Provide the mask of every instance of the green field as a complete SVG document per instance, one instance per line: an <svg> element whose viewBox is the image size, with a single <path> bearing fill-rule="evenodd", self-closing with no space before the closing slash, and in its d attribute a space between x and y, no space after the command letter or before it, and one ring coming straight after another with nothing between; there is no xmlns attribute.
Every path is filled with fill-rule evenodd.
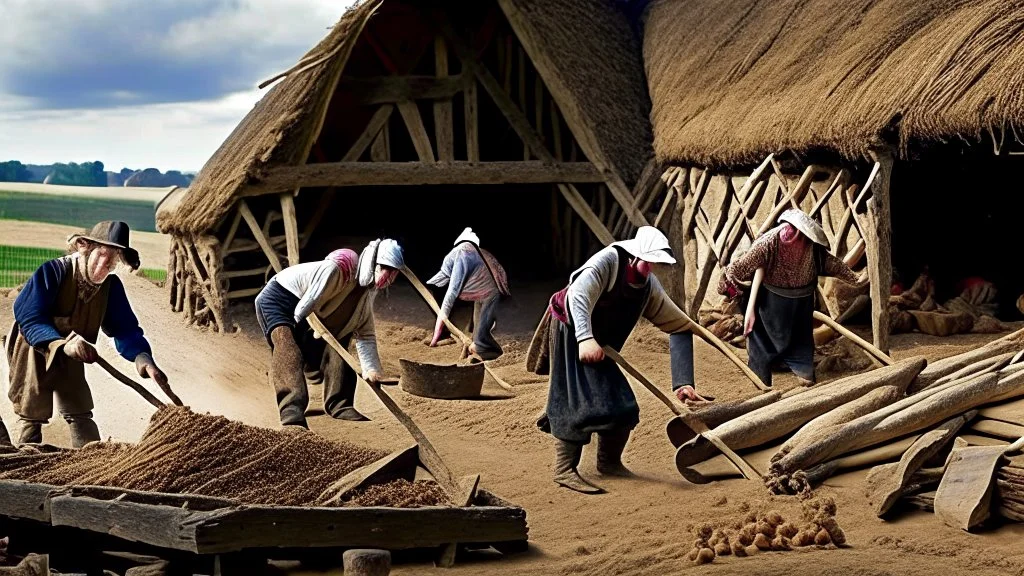
<svg viewBox="0 0 1024 576"><path fill-rule="evenodd" d="M155 232L155 207L153 202L128 199L91 198L68 195L38 194L0 190L0 219L35 221L89 228L97 222L105 220L120 220L126 222L132 230Z"/></svg>
<svg viewBox="0 0 1024 576"><path fill-rule="evenodd" d="M62 256L66 253L60 250L43 248L0 245L0 288L11 288L19 286L29 279L39 266L46 261ZM154 282L163 282L166 278L166 271L162 269L141 269L141 275Z"/></svg>

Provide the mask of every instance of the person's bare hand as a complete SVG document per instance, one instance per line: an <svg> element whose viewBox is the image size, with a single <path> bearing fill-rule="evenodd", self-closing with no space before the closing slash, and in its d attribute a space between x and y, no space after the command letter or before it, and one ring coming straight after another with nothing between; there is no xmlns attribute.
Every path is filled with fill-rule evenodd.
<svg viewBox="0 0 1024 576"><path fill-rule="evenodd" d="M371 384L378 384L382 379L382 375L377 371L372 369L365 372L362 378L367 382Z"/></svg>
<svg viewBox="0 0 1024 576"><path fill-rule="evenodd" d="M675 390L676 397L681 401L685 402L690 401L707 401L697 394L693 386L685 385Z"/></svg>
<svg viewBox="0 0 1024 576"><path fill-rule="evenodd" d="M65 354L72 359L88 364L93 363L97 360L98 354L95 348L80 335L76 335L64 345L63 349Z"/></svg>
<svg viewBox="0 0 1024 576"><path fill-rule="evenodd" d="M596 363L604 360L605 355L603 349L596 339L590 338L579 343L579 361L586 363Z"/></svg>
<svg viewBox="0 0 1024 576"><path fill-rule="evenodd" d="M756 313L752 310L745 316L744 323L744 336L748 336L753 330L756 323Z"/></svg>

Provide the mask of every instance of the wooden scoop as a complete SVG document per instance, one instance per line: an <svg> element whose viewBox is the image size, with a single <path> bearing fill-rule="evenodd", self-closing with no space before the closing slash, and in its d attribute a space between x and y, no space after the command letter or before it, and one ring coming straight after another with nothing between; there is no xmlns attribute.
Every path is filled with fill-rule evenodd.
<svg viewBox="0 0 1024 576"><path fill-rule="evenodd" d="M688 441L696 435L702 435L721 451L738 469L744 478L760 480L762 476L756 469L730 448L704 424L702 420L690 410L675 403L661 390L621 356L618 352L608 346L603 346L604 354L612 360L624 371L636 380L666 405L676 415L666 423L666 432L673 446L677 448Z"/></svg>
<svg viewBox="0 0 1024 576"><path fill-rule="evenodd" d="M990 446L971 446L957 449L951 454L946 471L935 494L934 505L935 514L948 525L965 530L969 530L977 526L989 517L994 487L994 478L996 469L1004 460L1005 455L1021 450L1024 446L1024 436L1010 445Z"/></svg>

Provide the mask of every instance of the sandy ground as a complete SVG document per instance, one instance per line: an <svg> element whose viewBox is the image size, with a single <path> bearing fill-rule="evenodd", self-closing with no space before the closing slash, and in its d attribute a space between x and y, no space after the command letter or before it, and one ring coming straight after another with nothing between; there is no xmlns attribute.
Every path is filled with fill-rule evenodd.
<svg viewBox="0 0 1024 576"><path fill-rule="evenodd" d="M67 247L66 239L70 234L83 232L83 230L73 226L14 220L0 220L0 244L46 248L52 248L62 250ZM130 243L139 253L143 268L166 268L170 244L170 236L151 232L143 232L132 230L130 234Z"/></svg>
<svg viewBox="0 0 1024 576"><path fill-rule="evenodd" d="M637 475L631 479L602 478L594 471L592 446L585 451L582 474L610 490L608 494L587 497L557 487L550 479L551 439L536 429L532 422L546 401L546 380L525 373L521 365L526 346L549 287L518 288L516 297L504 303L497 332L507 354L495 364L500 375L515 386L515 398L501 399L502 390L492 384L485 385L485 399L457 401L430 400L409 395L394 386L387 390L417 421L457 474L482 473L481 485L527 509L531 544L530 551L508 558L482 554L459 558L455 574L599 574L603 575L700 573L715 574L753 574L918 575L942 573L1024 574L1024 552L1019 545L1024 525L1010 525L975 536L945 527L931 514L914 512L887 523L874 517L862 492L862 471L835 477L817 491L835 496L839 506L838 518L852 546L839 550L805 550L717 560L699 568L686 561L694 523L730 524L743 516L746 507L778 510L789 519L800 509L796 498L768 496L761 484L735 479L702 486L687 484L674 470L671 448L662 431L668 412L644 390L636 390L641 409L641 423L627 447L624 461ZM180 316L170 313L165 292L140 278L126 278L127 291L155 348L157 361L163 366L180 396L197 410L218 413L258 425L277 426L276 408L266 375L269 352L246 305L232 311L242 331L224 336L186 327ZM385 369L397 376L399 357L455 361L459 350L454 346L431 350L421 343L433 322L428 310L403 283L378 300L378 330ZM96 415L103 435L125 440L138 439L153 409L132 392L91 366L87 372L97 402ZM373 420L365 423L341 422L322 415L311 416L311 428L324 435L396 450L410 442L407 433L365 390L358 391L356 405ZM700 342L696 351L699 388L723 400L747 394L754 388L714 350ZM622 352L667 389L669 371L666 338L647 324L637 329ZM936 359L973 347L994 336L967 336L945 340L914 334L894 337L895 357L922 354ZM44 430L48 441L66 443L66 426L59 419ZM396 565L394 574L420 574L430 569L426 563ZM0 297L0 326L10 325L12 297ZM0 400L0 416L11 423L10 403ZM780 374L777 387L793 386L792 378ZM118 364L128 371L133 367L123 360ZM313 390L315 408L321 391ZM102 353L114 356L108 344Z"/></svg>

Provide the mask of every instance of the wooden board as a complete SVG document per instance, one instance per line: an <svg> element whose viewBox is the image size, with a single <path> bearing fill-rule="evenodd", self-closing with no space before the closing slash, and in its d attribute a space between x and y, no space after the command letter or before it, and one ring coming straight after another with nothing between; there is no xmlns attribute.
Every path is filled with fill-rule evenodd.
<svg viewBox="0 0 1024 576"><path fill-rule="evenodd" d="M1024 398L1007 401L996 405L983 408L979 411L979 416L987 418L1024 426Z"/></svg>
<svg viewBox="0 0 1024 576"><path fill-rule="evenodd" d="M50 485L31 483L15 480L0 481L0 515L46 522L50 522L50 515L48 495L54 487Z"/></svg>
<svg viewBox="0 0 1024 576"><path fill-rule="evenodd" d="M441 546L452 542L469 543L487 543L527 540L526 511L517 507L497 506L397 508L373 507L331 508L315 507L243 506L200 512L167 506L71 495L56 495L50 501L52 525L74 527L160 547L202 554L235 552L248 548L353 547L400 549Z"/></svg>
<svg viewBox="0 0 1024 576"><path fill-rule="evenodd" d="M934 505L936 515L948 525L965 530L974 528L990 516L990 506L994 486L993 477L996 466L1002 458L1006 448L1001 446L956 448L951 457L945 474L937 490Z"/></svg>

